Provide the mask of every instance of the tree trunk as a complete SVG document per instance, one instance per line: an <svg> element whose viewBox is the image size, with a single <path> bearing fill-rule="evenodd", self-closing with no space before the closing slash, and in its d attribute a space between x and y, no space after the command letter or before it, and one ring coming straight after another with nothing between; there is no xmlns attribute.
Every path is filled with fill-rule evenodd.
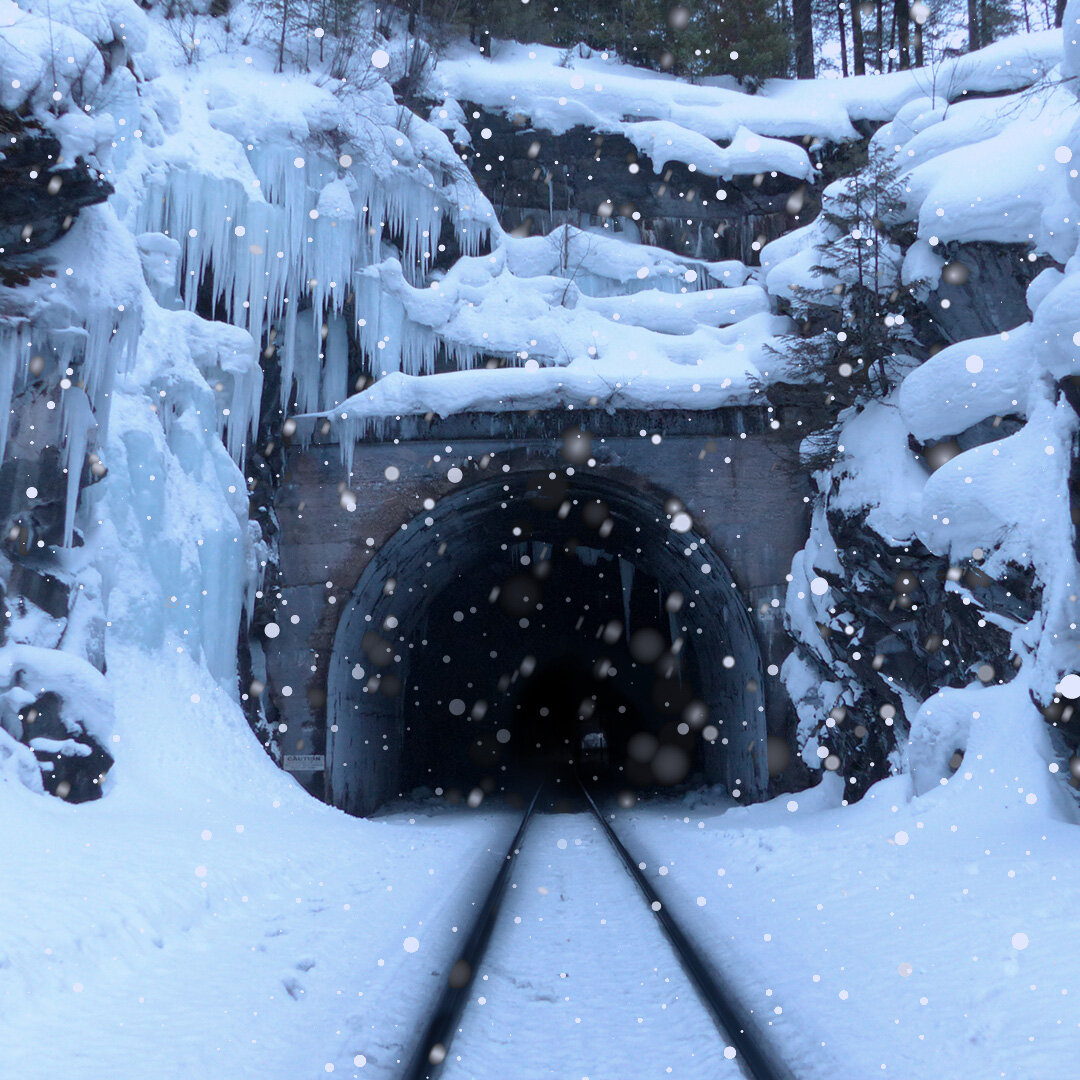
<svg viewBox="0 0 1080 1080"><path fill-rule="evenodd" d="M892 17L890 25L890 30L888 48L888 70L891 72L894 68L894 64L893 55L895 51L897 29L896 20L895 4L892 10Z"/></svg>
<svg viewBox="0 0 1080 1080"><path fill-rule="evenodd" d="M917 22L914 27L913 33L915 60L915 67L921 67L924 65L924 48L923 29L922 24Z"/></svg>
<svg viewBox="0 0 1080 1080"><path fill-rule="evenodd" d="M910 68L909 32L910 28L908 4L907 0L894 0L894 18L897 31L899 59L899 68L903 70Z"/></svg>
<svg viewBox="0 0 1080 1080"><path fill-rule="evenodd" d="M883 6L883 0L875 0L876 30L877 41L876 42L876 65L878 72L884 71L883 60L884 29Z"/></svg>
<svg viewBox="0 0 1080 1080"><path fill-rule="evenodd" d="M1063 20L1066 4L1066 0L1056 0L1055 5L1055 13L1054 24L1056 28L1061 28L1063 24Z"/></svg>
<svg viewBox="0 0 1080 1080"><path fill-rule="evenodd" d="M798 79L813 79L815 74L813 34L812 4L811 0L792 0L796 63L796 74Z"/></svg>
<svg viewBox="0 0 1080 1080"><path fill-rule="evenodd" d="M283 0L282 4L281 29L276 70L279 73L283 71L283 64L287 25L289 14L289 0Z"/></svg>
<svg viewBox="0 0 1080 1080"><path fill-rule="evenodd" d="M844 5L843 0L838 0L837 7L838 30L841 50L842 74L845 78L849 76L848 57L845 23L844 18Z"/></svg>
<svg viewBox="0 0 1080 1080"><path fill-rule="evenodd" d="M854 0L851 13L852 21L853 61L855 75L866 75L864 37L862 23L862 13L860 7L862 0Z"/></svg>
<svg viewBox="0 0 1080 1080"><path fill-rule="evenodd" d="M977 0L967 0L968 32L968 43L969 53L978 50L980 46L980 41Z"/></svg>

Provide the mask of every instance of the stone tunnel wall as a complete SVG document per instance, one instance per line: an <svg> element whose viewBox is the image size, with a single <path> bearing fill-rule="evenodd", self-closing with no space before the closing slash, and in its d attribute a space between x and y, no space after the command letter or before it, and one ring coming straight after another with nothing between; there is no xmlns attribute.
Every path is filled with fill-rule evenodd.
<svg viewBox="0 0 1080 1080"><path fill-rule="evenodd" d="M777 414L747 407L699 414L542 414L534 416L477 415L437 422L405 421L396 426L399 433L357 445L352 480L348 483L338 445L326 441L290 448L278 500L280 576L272 597L276 637L254 626L265 653L267 713L275 723L286 726L280 737L285 754L323 753L326 746L328 672L339 620L373 555L433 501L488 478L544 468L565 470L562 432L571 422L590 432L594 466L578 466L594 476L651 495L658 509L673 496L685 503L696 528L725 563L760 644L763 668L780 664L789 647L782 625L782 600L793 554L804 544L808 531L806 478L793 467L797 421L786 418L779 435L771 429ZM763 690L769 733L788 735L790 710L779 679L766 673ZM326 794L323 775L299 774L315 794Z"/></svg>

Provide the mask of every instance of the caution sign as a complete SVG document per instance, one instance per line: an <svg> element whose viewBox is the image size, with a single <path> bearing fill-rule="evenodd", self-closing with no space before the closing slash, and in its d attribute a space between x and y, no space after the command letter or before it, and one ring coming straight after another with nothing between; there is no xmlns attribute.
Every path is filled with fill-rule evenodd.
<svg viewBox="0 0 1080 1080"><path fill-rule="evenodd" d="M291 772L312 771L325 771L325 755L284 755L284 769Z"/></svg>

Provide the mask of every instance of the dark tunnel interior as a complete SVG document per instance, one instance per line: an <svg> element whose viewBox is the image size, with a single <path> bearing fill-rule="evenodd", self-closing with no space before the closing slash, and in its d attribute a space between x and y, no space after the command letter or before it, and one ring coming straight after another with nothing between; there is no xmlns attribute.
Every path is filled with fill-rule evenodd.
<svg viewBox="0 0 1080 1080"><path fill-rule="evenodd" d="M434 600L415 647L404 711L406 739L400 773L403 790L422 785L449 790L529 788L545 777L569 776L576 769L597 777L640 785L678 782L691 773L698 741L689 724L704 727L705 706L695 698L693 674L682 649L686 639L675 621L684 598L669 594L649 575L628 571L629 564L572 538L556 543L516 539L504 562L491 560L458 579ZM645 755L642 743L669 746L666 755ZM414 730L425 737L408 739Z"/></svg>
<svg viewBox="0 0 1080 1080"><path fill-rule="evenodd" d="M454 802L500 793L525 797L542 781L571 785L575 773L595 784L640 791L692 781L753 785L760 695L760 658L737 591L703 540L691 533L682 505L554 470L503 481L486 481L431 506L368 571L339 630L331 676L335 802L365 813L402 795L434 793Z"/></svg>

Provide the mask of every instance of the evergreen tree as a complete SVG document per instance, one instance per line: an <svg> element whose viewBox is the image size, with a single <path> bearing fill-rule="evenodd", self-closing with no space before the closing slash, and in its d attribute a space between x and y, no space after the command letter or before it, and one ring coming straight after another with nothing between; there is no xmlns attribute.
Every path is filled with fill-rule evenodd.
<svg viewBox="0 0 1080 1080"><path fill-rule="evenodd" d="M399 0L397 8L426 23L429 29L453 27L467 31L475 43L492 36L568 48L582 43L596 50L611 49L631 63L693 78L729 74L752 85L771 77L790 75L793 54L791 29L779 16L775 0L646 0L440 0Z"/></svg>
<svg viewBox="0 0 1080 1080"><path fill-rule="evenodd" d="M777 19L775 6L767 0L687 0L674 11L682 12L669 35L674 70L678 73L693 76L729 74L746 83L757 84L768 78L785 76L791 73L793 46L790 30Z"/></svg>
<svg viewBox="0 0 1080 1080"><path fill-rule="evenodd" d="M918 345L905 312L914 284L903 286L900 279L901 251L890 234L905 218L903 185L890 153L881 147L872 147L866 166L852 176L836 182L826 191L821 214L822 238L815 249L816 261L811 270L821 285L801 288L791 308L802 321L805 335L786 339L779 350L796 381L824 387L828 415L833 419L843 409L887 392L892 383L898 347L902 353Z"/></svg>

